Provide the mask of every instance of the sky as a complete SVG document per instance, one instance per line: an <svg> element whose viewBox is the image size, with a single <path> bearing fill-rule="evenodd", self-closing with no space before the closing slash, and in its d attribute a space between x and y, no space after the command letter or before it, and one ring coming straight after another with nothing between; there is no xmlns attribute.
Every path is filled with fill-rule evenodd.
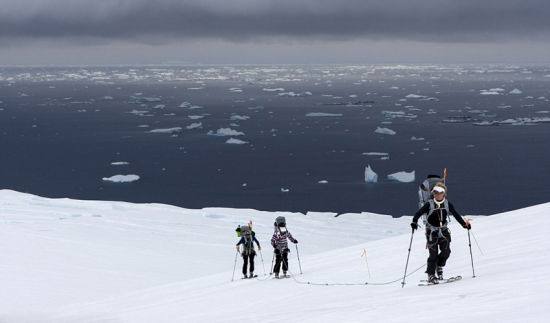
<svg viewBox="0 0 550 323"><path fill-rule="evenodd" d="M83 65L158 64L304 64L434 63L549 63L550 52L550 1L544 0L248 0L1 0L0 23L0 65Z"/></svg>

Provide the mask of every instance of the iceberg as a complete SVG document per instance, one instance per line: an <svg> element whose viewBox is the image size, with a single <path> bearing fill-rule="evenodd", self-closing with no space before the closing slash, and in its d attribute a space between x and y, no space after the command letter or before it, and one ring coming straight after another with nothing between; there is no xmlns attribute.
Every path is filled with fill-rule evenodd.
<svg viewBox="0 0 550 323"><path fill-rule="evenodd" d="M396 132L388 128L381 127L377 127L377 129L373 132L386 135L395 135L396 133Z"/></svg>
<svg viewBox="0 0 550 323"><path fill-rule="evenodd" d="M202 123L200 122L195 122L197 123L193 123L187 126L186 129L190 130L193 129L202 128Z"/></svg>
<svg viewBox="0 0 550 323"><path fill-rule="evenodd" d="M426 96L414 94L407 94L409 95L405 96L405 98L417 99L426 98Z"/></svg>
<svg viewBox="0 0 550 323"><path fill-rule="evenodd" d="M372 168L369 165L365 167L364 177L366 183L374 183L378 182L378 177L377 173L374 172Z"/></svg>
<svg viewBox="0 0 550 323"><path fill-rule="evenodd" d="M343 115L344 114L338 113L328 113L316 112L306 113L306 117L342 117Z"/></svg>
<svg viewBox="0 0 550 323"><path fill-rule="evenodd" d="M390 153L380 152L366 152L362 153L362 155L369 156L388 156L389 154Z"/></svg>
<svg viewBox="0 0 550 323"><path fill-rule="evenodd" d="M109 177L105 177L101 179L104 181L116 183L124 183L133 182L138 180L141 178L137 175L131 174L127 175L116 175Z"/></svg>
<svg viewBox="0 0 550 323"><path fill-rule="evenodd" d="M243 120L247 120L251 118L250 117L245 115L232 115L230 118L230 120L235 121Z"/></svg>
<svg viewBox="0 0 550 323"><path fill-rule="evenodd" d="M246 144L249 142L233 138L231 138L229 139L224 143L229 144L237 144L239 145Z"/></svg>
<svg viewBox="0 0 550 323"><path fill-rule="evenodd" d="M406 183L414 182L415 180L415 171L409 172L402 171L400 172L399 172L387 175L388 180Z"/></svg>
<svg viewBox="0 0 550 323"><path fill-rule="evenodd" d="M148 131L151 133L164 133L169 134L178 133L182 131L182 128L180 127L174 127L172 128L167 128L155 129Z"/></svg>
<svg viewBox="0 0 550 323"><path fill-rule="evenodd" d="M117 166L124 165L128 165L129 163L130 162L125 162L121 161L119 162L111 162L111 165Z"/></svg>
<svg viewBox="0 0 550 323"><path fill-rule="evenodd" d="M221 128L216 131L217 132L210 131L207 133L208 135L221 136L237 136L244 135L244 133L242 132L237 131L230 128Z"/></svg>

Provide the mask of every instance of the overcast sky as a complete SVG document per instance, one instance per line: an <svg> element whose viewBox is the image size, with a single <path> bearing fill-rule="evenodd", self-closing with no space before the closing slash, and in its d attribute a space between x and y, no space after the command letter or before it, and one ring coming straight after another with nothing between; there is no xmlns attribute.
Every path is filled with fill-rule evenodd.
<svg viewBox="0 0 550 323"><path fill-rule="evenodd" d="M0 0L0 65L61 65L199 63L451 63L475 62L486 63L550 63L550 0Z"/></svg>

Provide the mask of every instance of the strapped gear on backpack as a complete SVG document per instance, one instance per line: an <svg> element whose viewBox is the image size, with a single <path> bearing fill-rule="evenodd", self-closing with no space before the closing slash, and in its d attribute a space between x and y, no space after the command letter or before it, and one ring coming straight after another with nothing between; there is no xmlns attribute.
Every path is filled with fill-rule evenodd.
<svg viewBox="0 0 550 323"><path fill-rule="evenodd" d="M419 201L419 207L421 207L431 199L433 198L432 191L435 185L439 183L443 183L444 180L438 175L429 174L426 179L421 183L418 191ZM427 222L427 215L423 215L422 219L425 226Z"/></svg>

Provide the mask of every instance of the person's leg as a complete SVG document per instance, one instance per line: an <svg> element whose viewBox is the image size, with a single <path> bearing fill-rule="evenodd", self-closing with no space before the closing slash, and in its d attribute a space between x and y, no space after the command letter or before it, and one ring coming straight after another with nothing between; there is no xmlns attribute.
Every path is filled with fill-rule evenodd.
<svg viewBox="0 0 550 323"><path fill-rule="evenodd" d="M242 272L245 277L246 277L247 271L248 260L248 256L244 251L242 255L243 259L243 263Z"/></svg>
<svg viewBox="0 0 550 323"><path fill-rule="evenodd" d="M249 257L250 263L250 270L249 272L251 277L253 275L254 269L254 259L255 255L256 255L254 251L252 250Z"/></svg>
<svg viewBox="0 0 550 323"><path fill-rule="evenodd" d="M282 256L283 258L283 271L285 275L288 270L288 253L289 252L285 251Z"/></svg>
<svg viewBox="0 0 550 323"><path fill-rule="evenodd" d="M428 250L429 252L429 256L427 260L427 268L426 273L427 271L428 276L434 275L435 274L438 256L438 239L437 234L434 234L434 232L428 231L426 234Z"/></svg>
<svg viewBox="0 0 550 323"><path fill-rule="evenodd" d="M441 268L445 266L446 262L449 257L451 253L450 245L451 237L449 232L447 231L448 232L444 233L444 237L439 240L439 247L441 251L438 256L437 262L437 266Z"/></svg>
<svg viewBox="0 0 550 323"><path fill-rule="evenodd" d="M275 253L276 257L274 268L273 270L276 276L280 275L279 274L282 257L280 251L277 249L275 249Z"/></svg>

